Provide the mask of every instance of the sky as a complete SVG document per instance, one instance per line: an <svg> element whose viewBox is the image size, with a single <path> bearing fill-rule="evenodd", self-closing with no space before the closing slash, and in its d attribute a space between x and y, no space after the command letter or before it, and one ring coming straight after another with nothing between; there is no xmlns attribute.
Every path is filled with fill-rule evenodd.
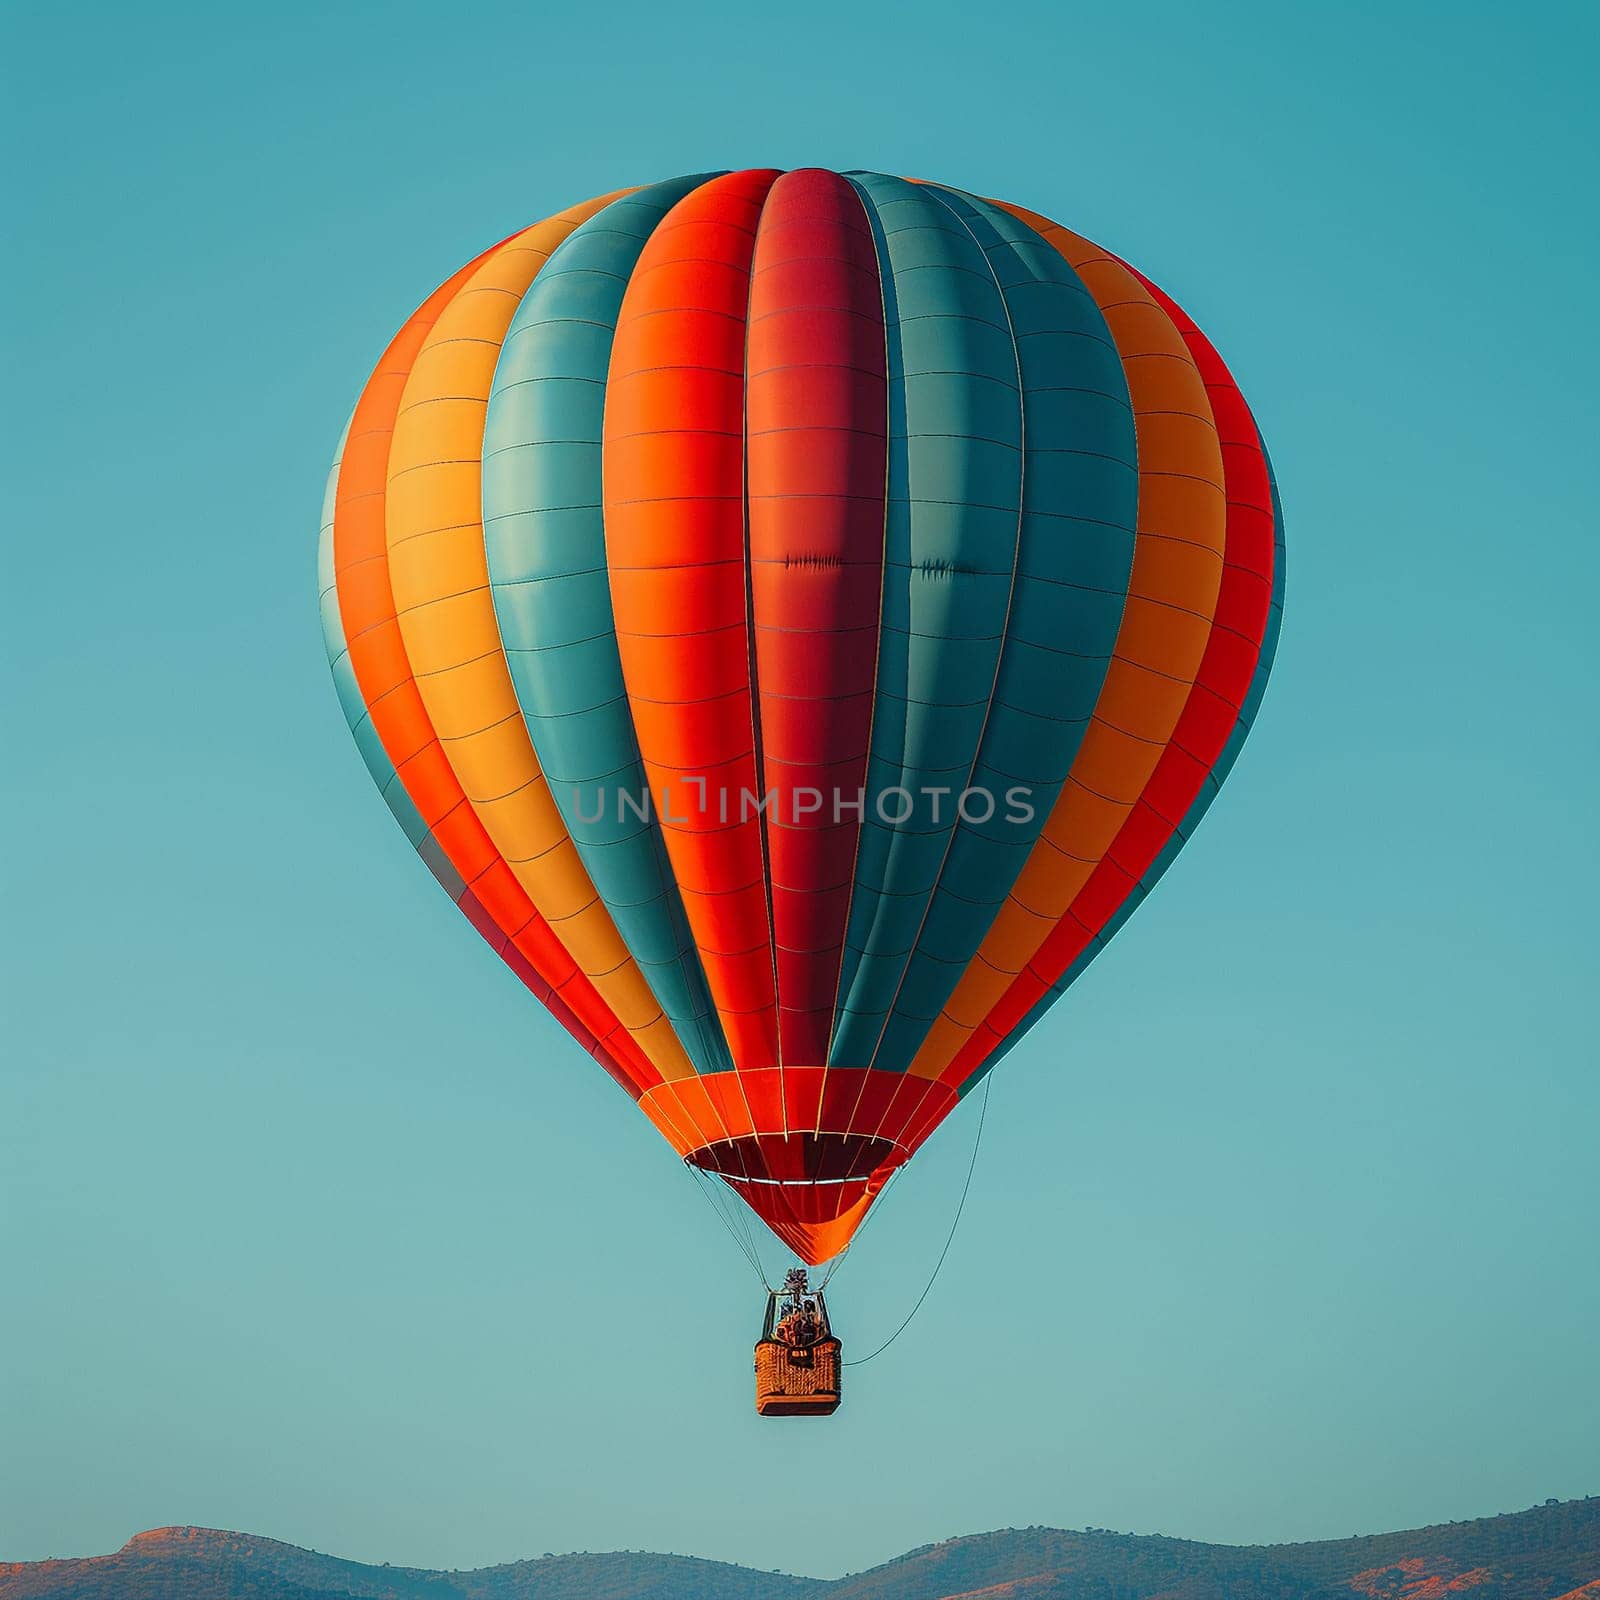
<svg viewBox="0 0 1600 1600"><path fill-rule="evenodd" d="M0 1560L99 1553L162 1523L232 1527L359 1559L454 1568L561 1550L665 1549L830 1576L960 1532L1041 1523L1261 1543L1421 1525L1600 1491L1595 828L1594 214L1578 193L1595 137L1593 6L971 5L366 6L8 7L5 495L5 1056L0 1091ZM318 636L314 553L326 466L355 395L390 334L435 284L494 239L587 196L681 172L766 163L907 172L1027 204L1116 249L1176 295L1221 348L1263 425L1284 494L1290 568L1282 650L1255 734L1195 841L1110 949L996 1074L967 1209L923 1312L824 1425L760 1422L751 1409L749 1353L763 1306L757 1282L669 1148L451 910L386 814L341 721ZM835 1318L855 1353L887 1337L929 1280L975 1146L974 1095L909 1168L835 1282Z"/></svg>

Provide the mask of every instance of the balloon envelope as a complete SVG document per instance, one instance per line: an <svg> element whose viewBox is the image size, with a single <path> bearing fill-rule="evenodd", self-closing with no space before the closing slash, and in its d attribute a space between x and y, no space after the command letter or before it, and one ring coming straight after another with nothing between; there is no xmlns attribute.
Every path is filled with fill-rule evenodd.
<svg viewBox="0 0 1600 1600"><path fill-rule="evenodd" d="M1261 436L1218 353L1172 300L1119 258L1033 212L930 183L813 169L693 175L597 198L515 234L450 277L398 332L360 396L329 480L320 547L323 629L343 707L372 776L413 845L473 926L691 1164L721 1176L808 1263L842 1250L885 1181L1092 959L1181 849L1239 752L1272 664L1283 582L1281 521Z"/></svg>

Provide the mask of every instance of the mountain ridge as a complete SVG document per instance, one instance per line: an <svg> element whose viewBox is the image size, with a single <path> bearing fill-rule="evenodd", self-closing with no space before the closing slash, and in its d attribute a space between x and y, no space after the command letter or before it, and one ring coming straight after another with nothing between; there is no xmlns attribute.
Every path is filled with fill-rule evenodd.
<svg viewBox="0 0 1600 1600"><path fill-rule="evenodd" d="M356 1562L257 1535L183 1525L142 1531L111 1555L0 1564L0 1600L1337 1600L1600 1600L1600 1498L1592 1496L1495 1516L1338 1540L1233 1547L1156 1535L1033 1527L964 1535L920 1547L863 1572L830 1580L757 1570L698 1557L627 1552L552 1555L450 1572Z"/></svg>

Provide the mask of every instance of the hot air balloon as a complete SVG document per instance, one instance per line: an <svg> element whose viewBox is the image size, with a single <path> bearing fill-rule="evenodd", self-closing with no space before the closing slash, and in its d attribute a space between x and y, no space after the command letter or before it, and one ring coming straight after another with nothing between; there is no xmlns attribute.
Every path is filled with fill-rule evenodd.
<svg viewBox="0 0 1600 1600"><path fill-rule="evenodd" d="M589 200L512 235L450 276L399 330L359 396L327 484L319 563L324 636L342 706L371 776L424 862L474 927L691 1166L727 1186L808 1266L844 1251L887 1180L1073 982L1170 866L1232 767L1258 707L1277 641L1283 581L1282 521L1263 440L1221 357L1174 300L1114 254L1022 206L879 173L758 169L681 177ZM837 1340L831 1379L807 1377L813 1410L837 1404ZM806 1313L803 1277L777 1310Z"/></svg>

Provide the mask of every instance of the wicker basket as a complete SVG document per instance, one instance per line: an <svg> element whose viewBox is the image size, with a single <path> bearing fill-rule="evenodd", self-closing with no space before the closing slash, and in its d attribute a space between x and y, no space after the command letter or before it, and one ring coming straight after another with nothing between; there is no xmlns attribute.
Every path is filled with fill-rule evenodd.
<svg viewBox="0 0 1600 1600"><path fill-rule="evenodd" d="M829 1415L838 1408L841 1398L841 1345L839 1339L828 1337L808 1346L794 1347L774 1339L764 1339L755 1346L756 1410L763 1416Z"/></svg>

